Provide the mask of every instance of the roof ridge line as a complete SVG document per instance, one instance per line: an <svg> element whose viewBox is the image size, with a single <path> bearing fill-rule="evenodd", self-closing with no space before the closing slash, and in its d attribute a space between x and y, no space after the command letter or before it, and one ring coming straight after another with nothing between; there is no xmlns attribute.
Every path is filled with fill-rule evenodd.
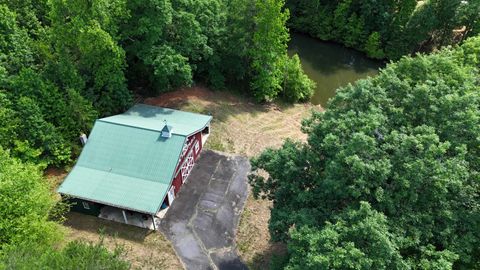
<svg viewBox="0 0 480 270"><path fill-rule="evenodd" d="M166 109L183 113L185 113L197 115L204 116L208 116L213 117L210 115L206 114L198 113L187 111L165 107L153 105L142 103L136 103L138 104L134 104L132 108L136 106L146 106L155 108L160 109Z"/></svg>
<svg viewBox="0 0 480 270"><path fill-rule="evenodd" d="M96 122L98 121L100 122L117 125L122 126L129 127L146 130L151 131L153 131L161 133L163 131L160 129L156 129L148 128L140 126L128 125L129 124L115 122L107 121L103 120L106 118L101 118L103 119L97 119ZM174 135L185 137L188 137L188 135L184 135L173 132L171 133Z"/></svg>

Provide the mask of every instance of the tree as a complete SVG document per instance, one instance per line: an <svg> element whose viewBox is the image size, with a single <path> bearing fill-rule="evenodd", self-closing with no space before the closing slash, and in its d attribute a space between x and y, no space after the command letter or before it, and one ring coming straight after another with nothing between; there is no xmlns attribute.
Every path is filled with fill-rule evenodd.
<svg viewBox="0 0 480 270"><path fill-rule="evenodd" d="M460 3L459 13L461 17L461 24L465 26L465 33L463 34L463 38L476 36L476 35L480 34L480 20L479 16L477 16L480 12L480 2L476 1L464 1Z"/></svg>
<svg viewBox="0 0 480 270"><path fill-rule="evenodd" d="M88 2L68 2L56 0L49 2L50 6L49 17L52 23L51 34L52 42L57 54L57 60L76 70L84 84L81 94L90 101L101 111L102 115L109 115L127 109L131 101L131 95L127 88L124 75L125 63L125 52L118 44L118 26L127 14L124 1L111 1L99 0ZM79 85L70 85L66 84L66 88L75 88Z"/></svg>
<svg viewBox="0 0 480 270"><path fill-rule="evenodd" d="M39 0L0 0L0 5L6 5L8 8L16 13L16 18L17 24L20 28L25 30L32 39L37 39L41 37L45 34L45 27L49 25L47 17L48 7L47 1Z"/></svg>
<svg viewBox="0 0 480 270"><path fill-rule="evenodd" d="M70 160L71 152L70 146L54 125L45 120L40 108L34 100L28 97L20 96L16 102L10 101L8 92L0 91L0 132L0 140L0 147L11 149L14 156L20 158L24 161L32 162L45 167L51 164L59 166L67 164Z"/></svg>
<svg viewBox="0 0 480 270"><path fill-rule="evenodd" d="M154 81L155 85L160 89L167 90L182 86L191 86L193 77L192 68L188 61L188 58L183 56L167 45L163 45L163 46L152 48L151 55L145 59L145 63L153 67Z"/></svg>
<svg viewBox="0 0 480 270"><path fill-rule="evenodd" d="M45 120L41 112L40 108L33 99L26 97L20 97L16 103L17 117L22 121L17 130L18 137L13 141L18 145L24 145L29 146L26 151L30 151L29 148L37 149L41 154L37 160L29 160L32 162L46 163L46 165L53 164L57 166L65 165L70 162L71 152L70 147L59 133L55 126ZM26 148L15 148L14 151L16 155L22 157L24 153L18 150L25 149ZM23 158L28 160L28 155Z"/></svg>
<svg viewBox="0 0 480 270"><path fill-rule="evenodd" d="M140 88L149 88L149 94L154 94L172 89L181 86L188 86L192 84L194 76L202 77L208 82L223 85L224 79L220 69L221 56L213 54L216 50L220 50L225 35L224 31L225 19L225 8L220 0L187 1L183 0L154 0L150 1L132 1L127 5L132 15L122 26L122 43L126 49L128 62L131 67L128 73L130 84Z"/></svg>
<svg viewBox="0 0 480 270"><path fill-rule="evenodd" d="M306 101L313 95L315 84L307 75L303 72L299 57L296 53L292 58L285 57L284 79L282 95L284 99L291 102Z"/></svg>
<svg viewBox="0 0 480 270"><path fill-rule="evenodd" d="M342 43L347 46L363 51L375 58L369 50L374 49L379 52L384 51L387 58L397 60L404 56L420 51L431 51L439 47L459 43L463 37L472 36L478 33L479 25L478 15L480 10L480 6L477 1L443 0L419 1L413 0L387 1L365 0L320 1L302 0L288 0L286 5L292 12L292 17L289 25L295 30L306 33L324 40L333 40ZM376 45L376 32L383 39ZM455 36L455 32L460 32L460 37Z"/></svg>
<svg viewBox="0 0 480 270"><path fill-rule="evenodd" d="M45 120L55 126L66 141L75 141L81 133L86 132L92 127L93 123L97 116L97 112L94 109L91 103L84 98L75 89L67 89L63 91L50 81L31 69L27 68L20 71L18 75L12 76L7 87L10 91L12 97L14 96L19 97L24 96L33 99L39 107L42 115Z"/></svg>
<svg viewBox="0 0 480 270"><path fill-rule="evenodd" d="M480 134L480 97L477 66L479 56L480 38L466 40L465 45L452 49L447 49L432 55L419 55L414 58L408 57L387 66L377 77L363 80L339 90L324 113L317 112L304 122L303 129L309 135L307 145L288 141L279 150L268 150L252 161L253 174L250 178L254 193L272 199L274 204L269 227L273 239L289 243L291 227L301 228L305 226L322 232L341 218L351 226L342 215L360 205L362 201L368 202L374 210L385 215L392 241L396 246L403 261L411 268L434 269L451 265L458 268L471 268L478 264L480 233L475 228L479 227L480 215L478 170L480 163L478 143L477 139ZM370 261L378 257L360 249ZM268 177L257 174L258 170L268 172Z"/></svg>
<svg viewBox="0 0 480 270"><path fill-rule="evenodd" d="M11 139L17 137L17 129L20 123L20 119L16 118L16 114L14 109L12 108L12 104L3 91L0 91L0 123L2 123L0 126L0 145L4 147L11 146L7 144Z"/></svg>
<svg viewBox="0 0 480 270"><path fill-rule="evenodd" d="M227 38L230 38L226 29L227 17L227 1L221 0L204 0L202 1L193 1L193 4L190 4L192 12L195 16L201 28L201 32L207 39L206 48L211 48L206 50L201 60L196 63L197 76L201 78L214 88L219 89L225 88L225 84L226 78L222 71L223 67L222 67L225 57L221 52L225 45Z"/></svg>
<svg viewBox="0 0 480 270"><path fill-rule="evenodd" d="M33 53L30 47L31 41L25 31L17 26L16 19L16 14L10 10L7 6L0 4L0 67L3 67L9 73L14 73L19 71L23 67L28 66L33 64Z"/></svg>
<svg viewBox="0 0 480 270"><path fill-rule="evenodd" d="M166 57L176 57L185 60L182 56L177 54L172 48L165 44L165 37L170 25L171 25L174 11L170 0L151 0L149 1L127 1L127 8L131 16L121 24L120 29L121 43L126 52L126 58L129 67L126 74L130 85L134 87L143 87L152 92L159 92L171 88L172 75L180 77L188 77L187 81L191 81L191 72L185 73L185 68L180 71L181 75L179 76L175 73L175 68L171 68L166 74L162 72L170 67L164 65L170 63ZM184 66L184 63L176 63L176 65ZM162 51L164 46L167 51Z"/></svg>
<svg viewBox="0 0 480 270"><path fill-rule="evenodd" d="M256 3L256 13L254 17L255 26L256 26L252 41L253 43L249 51L249 55L252 60L250 65L251 79L251 87L254 97L259 101L271 101L276 98L282 89L282 81L281 58L285 55L289 38L288 32L285 24L289 15L288 10L282 10L284 4L283 0L258 0Z"/></svg>
<svg viewBox="0 0 480 270"><path fill-rule="evenodd" d="M365 46L365 50L368 56L372 58L381 59L385 58L385 54L382 48L380 36L381 35L377 32L373 32L368 38L368 39Z"/></svg>
<svg viewBox="0 0 480 270"><path fill-rule="evenodd" d="M94 268L109 269L129 269L130 265L123 260L124 250L118 246L113 253L108 251L101 240L98 244L92 244L75 241L69 243L62 249L57 249L53 247L58 244L64 234L54 217L57 213L61 216L63 212L59 213L59 204L52 193L50 184L43 176L39 167L30 163L23 163L9 155L10 153L0 146L0 269L90 269Z"/></svg>
<svg viewBox="0 0 480 270"><path fill-rule="evenodd" d="M418 265L412 265L407 261L403 260L401 256L392 234L388 232L388 226L384 216L368 207L368 203L360 206L360 210L350 210L345 214L346 218L339 218L334 225L327 222L321 231L305 227L291 232L292 239L288 249L292 256L284 268L289 270L298 269L410 269L452 269L453 263L459 257L448 251L435 251L434 246L422 247L422 256Z"/></svg>
<svg viewBox="0 0 480 270"><path fill-rule="evenodd" d="M31 164L25 164L9 156L9 152L0 147L0 252L9 246L15 246L26 242L32 246L48 246L59 240L61 236L61 232L55 222L49 220L49 216L55 205L55 201L48 185L38 167Z"/></svg>
<svg viewBox="0 0 480 270"><path fill-rule="evenodd" d="M256 12L255 0L231 0L226 2L227 17L226 20L226 37L223 46L219 48L218 52L222 59L221 71L226 80L235 84L248 80L248 74L250 62L249 55L253 42L253 34L255 27L253 19Z"/></svg>
<svg viewBox="0 0 480 270"><path fill-rule="evenodd" d="M408 269L407 263L403 260L398 247L395 242L394 235L389 232L389 228L387 220L385 216L371 208L369 204L361 201L359 209L348 209L336 218L335 223L327 222L321 230L314 229L307 227L302 227L298 229L294 229L290 232L292 239L288 247L291 257L285 269L291 270L298 269L354 269L358 270L379 269Z"/></svg>

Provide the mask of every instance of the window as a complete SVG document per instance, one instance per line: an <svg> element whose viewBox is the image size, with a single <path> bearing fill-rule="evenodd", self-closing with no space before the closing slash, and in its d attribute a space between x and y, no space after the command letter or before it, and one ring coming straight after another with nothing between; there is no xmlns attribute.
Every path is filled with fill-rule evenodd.
<svg viewBox="0 0 480 270"><path fill-rule="evenodd" d="M89 211L90 207L88 202L82 202L82 204L84 208L84 209L88 209Z"/></svg>
<svg viewBox="0 0 480 270"><path fill-rule="evenodd" d="M211 134L210 133L210 126L205 127L202 131L202 134L205 135Z"/></svg>
<svg viewBox="0 0 480 270"><path fill-rule="evenodd" d="M199 142L197 141L196 140L195 147L195 152L197 155L200 149L199 146Z"/></svg>

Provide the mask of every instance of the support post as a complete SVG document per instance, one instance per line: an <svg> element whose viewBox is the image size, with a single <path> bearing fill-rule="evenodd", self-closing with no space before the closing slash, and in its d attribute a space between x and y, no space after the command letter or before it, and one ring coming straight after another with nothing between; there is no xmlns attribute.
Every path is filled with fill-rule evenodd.
<svg viewBox="0 0 480 270"><path fill-rule="evenodd" d="M154 231L158 230L156 228L156 227L154 215L152 215L152 220Z"/></svg>
<svg viewBox="0 0 480 270"><path fill-rule="evenodd" d="M124 218L125 224L128 224L128 221L124 210L122 210L122 213Z"/></svg>

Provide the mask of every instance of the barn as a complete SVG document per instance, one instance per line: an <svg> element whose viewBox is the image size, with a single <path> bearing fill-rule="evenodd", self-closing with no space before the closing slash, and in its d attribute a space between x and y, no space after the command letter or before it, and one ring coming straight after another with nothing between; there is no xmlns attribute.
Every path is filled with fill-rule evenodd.
<svg viewBox="0 0 480 270"><path fill-rule="evenodd" d="M190 173L210 133L211 116L140 104L121 114L99 119L95 123L76 164L60 186L58 192L72 202L72 210L98 216L98 217L156 230L160 220L174 200Z"/></svg>

